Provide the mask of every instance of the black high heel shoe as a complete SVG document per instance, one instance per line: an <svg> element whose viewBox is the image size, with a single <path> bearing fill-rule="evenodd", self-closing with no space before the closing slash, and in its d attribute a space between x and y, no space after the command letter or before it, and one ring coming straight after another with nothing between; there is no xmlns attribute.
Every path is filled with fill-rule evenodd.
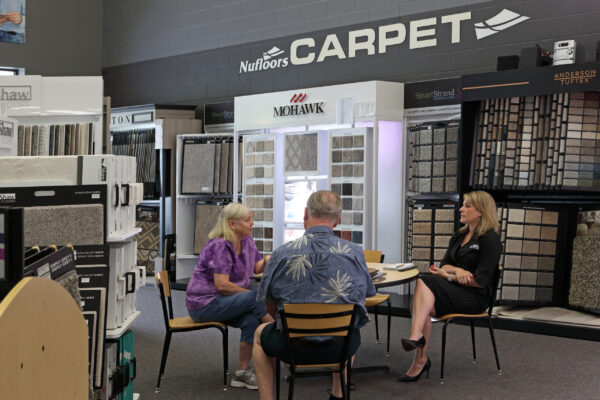
<svg viewBox="0 0 600 400"><path fill-rule="evenodd" d="M424 336L423 336L417 340L412 340L404 338L401 339L402 346L405 351L411 351L417 348L418 347L422 347L426 344L426 340Z"/></svg>
<svg viewBox="0 0 600 400"><path fill-rule="evenodd" d="M413 382L418 381L421 375L426 371L427 371L427 373L426 377L428 378L429 372L431 366L431 362L429 358L428 358L420 373L417 375L412 377L405 374L405 375L399 378L398 377L398 381L403 382Z"/></svg>

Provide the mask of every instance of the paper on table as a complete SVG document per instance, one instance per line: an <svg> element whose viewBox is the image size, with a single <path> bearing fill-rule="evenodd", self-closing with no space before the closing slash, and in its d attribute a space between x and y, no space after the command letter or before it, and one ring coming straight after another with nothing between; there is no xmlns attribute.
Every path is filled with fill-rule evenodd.
<svg viewBox="0 0 600 400"><path fill-rule="evenodd" d="M404 271L416 268L416 265L412 263L396 263L398 264L393 264L384 266L383 269L387 270L391 270Z"/></svg>

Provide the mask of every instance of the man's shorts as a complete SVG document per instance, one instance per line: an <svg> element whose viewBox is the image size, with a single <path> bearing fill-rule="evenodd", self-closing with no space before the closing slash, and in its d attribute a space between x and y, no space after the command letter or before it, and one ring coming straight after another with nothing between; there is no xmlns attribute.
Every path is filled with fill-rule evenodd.
<svg viewBox="0 0 600 400"><path fill-rule="evenodd" d="M293 354L295 363L300 364L320 364L337 362L343 349L344 337L334 337L324 341L318 341L307 339L298 339L293 342ZM264 327L260 338L262 348L268 356L276 357L289 364L291 359L288 349L286 339L283 330L276 329L274 323L270 323ZM350 358L358 349L360 345L360 333L359 329L355 328L349 333L350 337L349 347L347 353L347 358Z"/></svg>

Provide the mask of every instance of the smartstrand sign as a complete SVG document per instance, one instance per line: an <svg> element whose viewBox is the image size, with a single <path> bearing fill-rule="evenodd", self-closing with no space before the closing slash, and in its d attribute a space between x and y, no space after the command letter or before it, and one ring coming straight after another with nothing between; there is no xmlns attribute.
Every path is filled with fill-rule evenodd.
<svg viewBox="0 0 600 400"><path fill-rule="evenodd" d="M474 24L468 23L471 19L471 12L469 11L435 17L413 20L406 23L396 23L370 28L348 31L347 36L347 47L342 45L337 34L328 34L321 44L312 37L301 38L293 41L290 45L288 57L285 51L275 46L256 59L240 61L239 72L241 74L267 70L285 68L291 65L299 66L322 62L332 57L339 60L355 58L358 54L365 54L371 56L378 54L385 54L392 46L405 45L411 50L438 46L437 28L440 24L450 26L450 44L460 44L462 37L461 32L468 27L474 29L477 40L493 35L529 19L512 11L504 9L492 17Z"/></svg>

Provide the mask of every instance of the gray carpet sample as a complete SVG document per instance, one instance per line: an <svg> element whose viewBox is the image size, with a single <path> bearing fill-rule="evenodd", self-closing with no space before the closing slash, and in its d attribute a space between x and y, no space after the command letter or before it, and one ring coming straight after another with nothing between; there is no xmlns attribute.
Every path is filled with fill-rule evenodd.
<svg viewBox="0 0 600 400"><path fill-rule="evenodd" d="M219 214L224 206L216 205L197 204L196 207L196 214L194 240L194 254L199 254L204 246L208 241L208 235L215 225L218 219Z"/></svg>
<svg viewBox="0 0 600 400"><path fill-rule="evenodd" d="M215 146L214 170L213 189L214 194L219 192L220 176L220 166L221 150L222 144L218 142Z"/></svg>
<svg viewBox="0 0 600 400"><path fill-rule="evenodd" d="M185 144L183 152L183 160L181 190L182 193L211 193L213 189L213 183L214 175L213 175L215 151L215 144Z"/></svg>
<svg viewBox="0 0 600 400"><path fill-rule="evenodd" d="M600 309L600 270L597 263L600 256L600 241L598 237L584 236L576 236L573 241L573 246L572 265L570 283L569 304L573 306L596 310Z"/></svg>
<svg viewBox="0 0 600 400"><path fill-rule="evenodd" d="M220 164L219 191L221 193L227 193L227 178L229 170L229 147L232 145L229 143L222 143L221 148Z"/></svg>
<svg viewBox="0 0 600 400"><path fill-rule="evenodd" d="M24 223L25 229L24 238L26 247L37 246L45 246L53 244L60 245L70 244L79 245L97 245L104 244L104 213L102 204L91 204L89 205L49 206L37 207L26 207L24 213Z"/></svg>
<svg viewBox="0 0 600 400"><path fill-rule="evenodd" d="M285 172L308 171L317 171L318 136L315 132L310 134L300 135L287 135L285 139Z"/></svg>

